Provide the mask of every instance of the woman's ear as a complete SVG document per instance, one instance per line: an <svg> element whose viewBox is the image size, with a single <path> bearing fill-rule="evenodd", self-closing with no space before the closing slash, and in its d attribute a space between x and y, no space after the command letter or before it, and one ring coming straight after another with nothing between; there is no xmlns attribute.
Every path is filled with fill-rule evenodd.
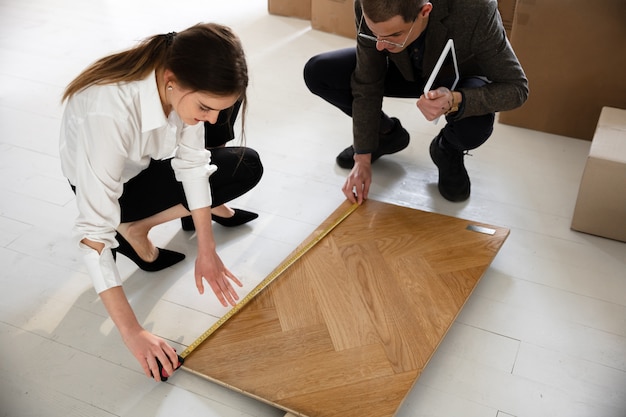
<svg viewBox="0 0 626 417"><path fill-rule="evenodd" d="M169 85L174 84L176 83L176 79L175 75L171 70L167 69L163 71L163 77L164 85L168 86Z"/></svg>

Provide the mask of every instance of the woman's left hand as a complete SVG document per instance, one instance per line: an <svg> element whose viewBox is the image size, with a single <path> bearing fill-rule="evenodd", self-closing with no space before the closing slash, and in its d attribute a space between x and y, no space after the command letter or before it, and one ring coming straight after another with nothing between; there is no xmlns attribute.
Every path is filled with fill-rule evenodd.
<svg viewBox="0 0 626 417"><path fill-rule="evenodd" d="M222 305L226 307L228 304L235 306L239 297L230 280L240 287L243 285L232 272L225 267L218 255L215 251L206 251L209 253L200 254L196 260L195 269L195 277L196 285L200 294L204 294L204 280L206 280Z"/></svg>

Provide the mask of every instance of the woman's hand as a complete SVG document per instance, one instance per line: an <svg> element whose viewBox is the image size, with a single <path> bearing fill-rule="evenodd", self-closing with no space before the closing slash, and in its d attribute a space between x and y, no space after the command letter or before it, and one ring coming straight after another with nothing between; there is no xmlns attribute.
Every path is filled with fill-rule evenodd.
<svg viewBox="0 0 626 417"><path fill-rule="evenodd" d="M171 376L179 365L178 356L174 348L170 346L162 339L141 328L139 331L130 332L122 335L126 345L142 367L146 376L154 378L156 382L161 381L161 377L157 360L158 359L163 366L164 376Z"/></svg>
<svg viewBox="0 0 626 417"><path fill-rule="evenodd" d="M100 297L111 318L117 327L125 344L139 363L148 377L152 377L157 381L161 381L157 359L160 361L166 374L170 376L179 365L177 352L162 339L143 329L137 320L135 315L121 286L116 286L100 293Z"/></svg>
<svg viewBox="0 0 626 417"><path fill-rule="evenodd" d="M235 306L239 298L230 281L241 287L242 285L235 275L226 268L219 257L216 251L216 245L212 234L211 215L211 207L206 207L191 211L196 229L198 244L198 255L195 266L195 278L196 286L200 294L204 294L204 280L206 280L222 305L225 307L229 304Z"/></svg>
<svg viewBox="0 0 626 417"><path fill-rule="evenodd" d="M232 272L225 267L217 254L214 250L209 250L199 254L195 266L195 277L196 285L200 294L204 294L204 280L206 280L222 305L226 307L228 304L235 306L239 297L237 293L231 284L230 280L240 287L243 285Z"/></svg>

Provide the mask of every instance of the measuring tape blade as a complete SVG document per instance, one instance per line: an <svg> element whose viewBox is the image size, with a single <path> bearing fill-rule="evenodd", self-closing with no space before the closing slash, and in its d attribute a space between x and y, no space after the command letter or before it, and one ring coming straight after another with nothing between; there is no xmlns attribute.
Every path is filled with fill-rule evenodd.
<svg viewBox="0 0 626 417"><path fill-rule="evenodd" d="M287 259L284 261L251 291L238 303L181 353L181 357L185 358L196 348L229 319L242 309L245 305L257 295L274 280L284 272L327 235L353 212L358 208L358 204L355 203L342 215L306 244L295 252Z"/></svg>

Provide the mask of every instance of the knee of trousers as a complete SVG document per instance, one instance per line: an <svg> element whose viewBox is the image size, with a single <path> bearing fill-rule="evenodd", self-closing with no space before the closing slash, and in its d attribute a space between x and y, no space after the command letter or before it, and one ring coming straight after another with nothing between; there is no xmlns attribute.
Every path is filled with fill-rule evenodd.
<svg viewBox="0 0 626 417"><path fill-rule="evenodd" d="M335 52L324 53L314 56L308 60L303 69L303 75L305 83L311 92L317 95L322 95L325 91L332 90L339 88L349 88L352 73L356 64L352 65L349 59L342 58L341 51L333 51Z"/></svg>
<svg viewBox="0 0 626 417"><path fill-rule="evenodd" d="M254 186L259 182L263 175L264 169L260 156L257 151L251 148L245 148L243 156L241 163L247 168L243 174L244 178L244 181Z"/></svg>
<svg viewBox="0 0 626 417"><path fill-rule="evenodd" d="M442 132L444 139L455 148L459 150L469 150L477 148L486 142L493 132L493 128L495 120L495 113L484 114L486 115L468 117L455 122L449 122L444 128Z"/></svg>
<svg viewBox="0 0 626 417"><path fill-rule="evenodd" d="M320 55L312 57L308 60L304 67L303 72L303 76L305 84L312 93L317 94L322 90L322 82L324 78L322 74L324 72L320 70Z"/></svg>

